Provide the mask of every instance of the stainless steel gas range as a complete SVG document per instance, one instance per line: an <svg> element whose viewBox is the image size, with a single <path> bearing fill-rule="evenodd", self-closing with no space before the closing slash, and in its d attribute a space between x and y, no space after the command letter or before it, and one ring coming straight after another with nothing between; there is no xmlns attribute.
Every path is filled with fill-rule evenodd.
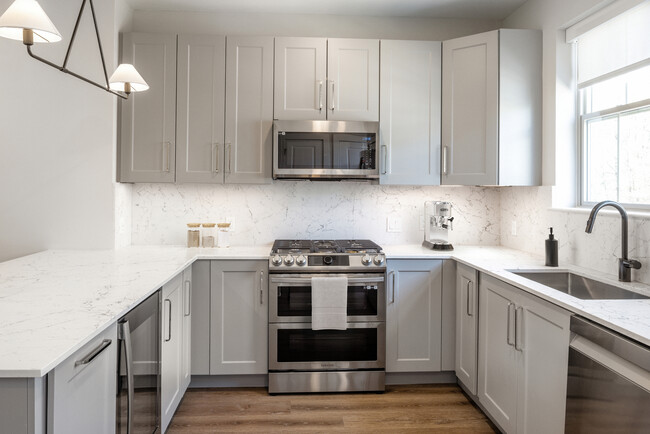
<svg viewBox="0 0 650 434"><path fill-rule="evenodd" d="M269 262L269 393L384 391L385 367L386 304L385 275L386 271L385 258L380 246L369 240L276 240L273 246ZM312 278L329 277L347 278L347 313L344 329L312 329Z"/></svg>

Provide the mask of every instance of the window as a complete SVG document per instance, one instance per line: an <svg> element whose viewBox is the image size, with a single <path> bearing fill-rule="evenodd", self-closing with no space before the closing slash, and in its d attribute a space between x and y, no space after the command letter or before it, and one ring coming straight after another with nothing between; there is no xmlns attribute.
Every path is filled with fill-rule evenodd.
<svg viewBox="0 0 650 434"><path fill-rule="evenodd" d="M578 81L580 112L581 164L581 203L588 206L603 200L615 200L632 207L650 208L650 38L647 31L650 26L650 1L644 3L616 17L578 37L577 46Z"/></svg>

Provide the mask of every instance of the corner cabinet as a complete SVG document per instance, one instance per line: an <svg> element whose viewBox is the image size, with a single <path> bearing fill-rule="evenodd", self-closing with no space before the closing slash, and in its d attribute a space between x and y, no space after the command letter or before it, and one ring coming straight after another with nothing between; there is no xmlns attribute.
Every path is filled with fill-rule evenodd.
<svg viewBox="0 0 650 434"><path fill-rule="evenodd" d="M480 279L479 308L478 393L479 401L500 427L507 433L563 433L564 426L569 338L570 313L564 310L483 273Z"/></svg>
<svg viewBox="0 0 650 434"><path fill-rule="evenodd" d="M460 263L457 265L456 284L456 345L455 370L457 378L473 396L477 394L477 377L478 327L478 272L472 268Z"/></svg>
<svg viewBox="0 0 650 434"><path fill-rule="evenodd" d="M209 35L176 35L131 33L123 35L122 54L123 60L134 64L151 87L148 91L132 95L127 101L121 101L120 142L118 148L119 169L118 182L235 183L271 183L271 166L273 106L273 37L228 37Z"/></svg>
<svg viewBox="0 0 650 434"><path fill-rule="evenodd" d="M210 325L210 375L267 374L268 356L268 261L264 260L253 261L235 260L214 260L210 265L211 308Z"/></svg>
<svg viewBox="0 0 650 434"><path fill-rule="evenodd" d="M541 184L542 63L542 38L540 30L526 30L503 29L446 41L442 44L442 185L511 185L528 186Z"/></svg>
<svg viewBox="0 0 650 434"><path fill-rule="evenodd" d="M381 184L402 185L440 185L440 127L441 105L441 43L428 41L411 41L381 40L380 120L381 142L379 157Z"/></svg>
<svg viewBox="0 0 650 434"><path fill-rule="evenodd" d="M175 179L175 147L176 139L175 124L176 102L176 35L160 34L131 33L123 35L122 48L122 62L133 64L150 86L150 90L131 95L128 100L121 100L119 107L121 114L118 154L118 174L117 178L119 182L140 182L173 183Z"/></svg>
<svg viewBox="0 0 650 434"><path fill-rule="evenodd" d="M414 260L388 260L387 267L386 372L429 372L441 370L441 358L442 314L441 309L443 260Z"/></svg>
<svg viewBox="0 0 650 434"><path fill-rule="evenodd" d="M274 118L281 120L330 120L379 121L379 41L375 39L357 39L278 37L275 42L275 95Z"/></svg>

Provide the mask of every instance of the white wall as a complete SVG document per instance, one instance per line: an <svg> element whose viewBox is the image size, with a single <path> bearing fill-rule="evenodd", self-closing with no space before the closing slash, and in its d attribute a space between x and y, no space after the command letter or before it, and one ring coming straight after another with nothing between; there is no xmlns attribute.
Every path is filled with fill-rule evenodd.
<svg viewBox="0 0 650 434"><path fill-rule="evenodd" d="M290 36L333 37L399 39L443 40L494 29L499 27L500 21L492 20L432 19L428 18L340 16L335 15L241 14L196 13L188 12L157 12L135 11L133 25L136 32L168 32L201 34Z"/></svg>
<svg viewBox="0 0 650 434"><path fill-rule="evenodd" d="M584 232L589 210L565 210L577 204L577 156L574 84L572 80L570 46L565 43L563 29L587 16L612 1L594 0L576 0L569 2L561 0L530 0L504 21L504 27L543 29L544 37L543 108L544 180L545 187L515 187L501 190L501 245L544 255L544 240L547 236L549 226L553 226L560 242L560 264L574 264L606 273L616 278L618 269L617 258L621 256L620 219L618 212L601 212L592 235ZM629 256L639 260L644 264L644 268L633 272L633 279L650 284L650 216L636 213L630 221ZM512 223L516 221L517 235L512 235Z"/></svg>
<svg viewBox="0 0 650 434"><path fill-rule="evenodd" d="M113 168L114 150L114 97L104 92L30 58L21 42L0 38L0 261L51 248L111 248L114 244ZM79 0L40 0L41 5L64 37L62 42L36 46L33 52L57 63L62 62L80 5ZM68 65L69 69L87 75L96 80L104 80L90 15L85 15ZM111 72L114 67L115 42L113 22L114 1L95 2L107 67ZM14 0L0 0L0 11L4 12Z"/></svg>
<svg viewBox="0 0 650 434"><path fill-rule="evenodd" d="M250 186L175 185L153 184L135 185L133 189L133 222L132 243L137 244L185 244L186 223L193 221L206 222L231 218L233 222L232 245L268 244L279 238L369 238L383 244L420 243L424 237L419 223L425 200L449 200L454 204L455 226L451 241L461 244L480 244L495 245L499 243L499 190L485 188L399 187L331 182L293 182L277 181L272 185ZM442 40L499 28L499 22L487 20L452 20L376 17L345 17L339 16L214 14L134 11L133 25L134 31L157 32L275 35ZM402 219L402 232L386 232L386 220L388 216Z"/></svg>

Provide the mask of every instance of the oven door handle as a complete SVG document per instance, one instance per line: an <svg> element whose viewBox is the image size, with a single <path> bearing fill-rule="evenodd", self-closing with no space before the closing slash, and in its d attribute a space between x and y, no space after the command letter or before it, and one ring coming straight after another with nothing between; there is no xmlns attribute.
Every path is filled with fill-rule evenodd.
<svg viewBox="0 0 650 434"><path fill-rule="evenodd" d="M311 278L309 277L296 278L278 277L271 277L271 282L281 284L311 284ZM359 283L363 284L368 283L383 283L386 279L382 276L377 277L368 277L360 278L348 277L348 283Z"/></svg>

